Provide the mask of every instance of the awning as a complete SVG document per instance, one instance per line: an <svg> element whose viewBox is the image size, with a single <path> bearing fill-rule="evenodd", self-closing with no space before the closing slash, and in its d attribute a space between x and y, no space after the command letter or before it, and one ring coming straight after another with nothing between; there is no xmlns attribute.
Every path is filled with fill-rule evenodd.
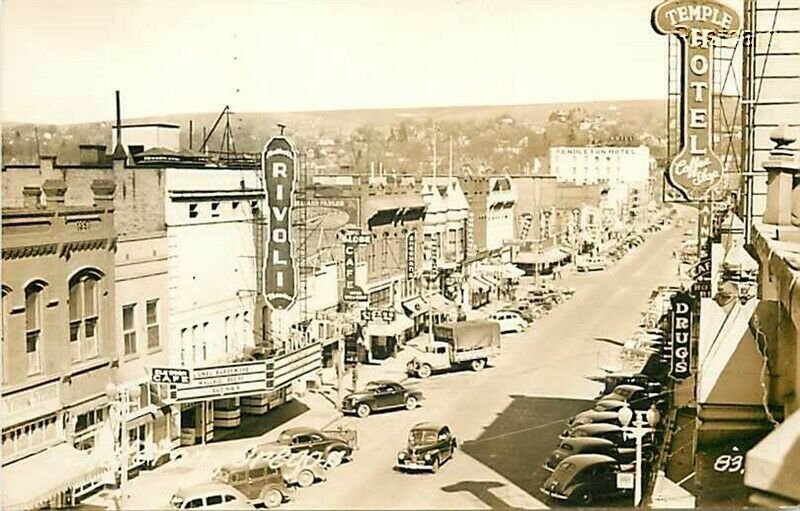
<svg viewBox="0 0 800 511"><path fill-rule="evenodd" d="M70 445L63 443L37 454L2 468L3 490L3 509L8 510L33 509L43 507L55 496L75 486L79 486L105 472L105 467L95 464L87 453L76 449Z"/></svg>
<svg viewBox="0 0 800 511"><path fill-rule="evenodd" d="M522 251L517 254L515 263L528 264L556 264L570 255L558 247L551 247L539 253L527 251Z"/></svg>
<svg viewBox="0 0 800 511"><path fill-rule="evenodd" d="M430 307L426 301L422 297L416 296L412 298L403 302L402 304L403 308L410 318L415 318L429 311Z"/></svg>
<svg viewBox="0 0 800 511"><path fill-rule="evenodd" d="M800 474L800 411L796 411L747 453L746 457L744 481L746 486L795 501L800 501L800 484L798 484L798 474Z"/></svg>
<svg viewBox="0 0 800 511"><path fill-rule="evenodd" d="M389 337L403 334L405 331L414 327L414 321L403 314L397 313L393 322L387 323L372 323L368 325L367 330L369 336L385 337Z"/></svg>
<svg viewBox="0 0 800 511"><path fill-rule="evenodd" d="M431 307L435 310L442 313L451 314L457 314L458 308L456 304L445 298L440 294L434 294L429 297L429 302Z"/></svg>
<svg viewBox="0 0 800 511"><path fill-rule="evenodd" d="M496 288L499 286L498 282L490 276L486 275L480 275L476 277L479 281L483 282L489 289Z"/></svg>
<svg viewBox="0 0 800 511"><path fill-rule="evenodd" d="M477 277L473 276L470 279L470 285L473 291L473 292L477 290L482 292L490 290L490 285L486 282Z"/></svg>
<svg viewBox="0 0 800 511"><path fill-rule="evenodd" d="M748 324L755 313L759 300L753 299L742 305L736 301L709 347L700 350L706 355L699 362L697 389L698 402L701 406L706 404L727 405L762 405L762 389L760 381L762 358L758 351L757 344Z"/></svg>

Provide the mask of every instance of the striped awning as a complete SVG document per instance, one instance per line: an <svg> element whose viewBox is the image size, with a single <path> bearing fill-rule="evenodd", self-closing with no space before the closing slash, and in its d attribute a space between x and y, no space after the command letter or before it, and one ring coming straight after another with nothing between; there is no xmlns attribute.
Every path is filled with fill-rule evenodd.
<svg viewBox="0 0 800 511"><path fill-rule="evenodd" d="M25 510L43 508L50 500L62 493L100 476L107 469L95 463L88 453L78 450L65 442L47 449L42 452L6 466L2 467L3 493L2 507L6 510Z"/></svg>

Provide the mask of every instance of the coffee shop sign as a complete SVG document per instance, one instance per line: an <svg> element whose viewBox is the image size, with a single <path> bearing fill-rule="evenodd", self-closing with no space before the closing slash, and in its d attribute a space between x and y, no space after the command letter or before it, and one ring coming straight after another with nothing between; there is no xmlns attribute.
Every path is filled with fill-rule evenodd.
<svg viewBox="0 0 800 511"><path fill-rule="evenodd" d="M669 182L690 201L714 199L724 176L723 164L713 150L712 132L710 119L712 91L712 53L715 41L720 38L735 38L741 30L740 17L734 9L718 1L712 0L665 0L653 10L651 21L654 29L661 34L677 36L681 41L683 67L681 81L681 149L670 164L667 174Z"/></svg>

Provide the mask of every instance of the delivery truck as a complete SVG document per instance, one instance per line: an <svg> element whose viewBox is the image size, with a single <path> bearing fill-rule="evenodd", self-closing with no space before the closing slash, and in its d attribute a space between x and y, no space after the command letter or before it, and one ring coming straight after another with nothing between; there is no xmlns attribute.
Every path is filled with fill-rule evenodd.
<svg viewBox="0 0 800 511"><path fill-rule="evenodd" d="M500 328L498 322L482 320L472 320L443 324L434 326L434 340L425 350L408 362L407 367L407 373L411 376L422 378L427 378L434 372L448 371L452 369L470 368L474 371L481 371L491 359L500 354Z"/></svg>

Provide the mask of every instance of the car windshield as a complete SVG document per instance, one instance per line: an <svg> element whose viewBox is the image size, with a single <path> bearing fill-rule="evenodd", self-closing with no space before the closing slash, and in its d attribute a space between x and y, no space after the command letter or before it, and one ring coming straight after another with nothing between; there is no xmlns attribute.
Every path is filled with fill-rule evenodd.
<svg viewBox="0 0 800 511"><path fill-rule="evenodd" d="M180 509L182 505L184 502L184 498L176 494L171 498L170 503L174 508L179 509Z"/></svg>
<svg viewBox="0 0 800 511"><path fill-rule="evenodd" d="M435 443L437 438L436 432L431 430L415 430L410 432L409 439L409 444L414 445L426 445Z"/></svg>
<svg viewBox="0 0 800 511"><path fill-rule="evenodd" d="M277 440L277 442L283 444L287 444L291 443L292 438L292 434L287 431L283 431L279 436Z"/></svg>
<svg viewBox="0 0 800 511"><path fill-rule="evenodd" d="M365 389L365 390L369 391L373 391L378 389L378 388L382 385L376 382L370 382L366 384Z"/></svg>

